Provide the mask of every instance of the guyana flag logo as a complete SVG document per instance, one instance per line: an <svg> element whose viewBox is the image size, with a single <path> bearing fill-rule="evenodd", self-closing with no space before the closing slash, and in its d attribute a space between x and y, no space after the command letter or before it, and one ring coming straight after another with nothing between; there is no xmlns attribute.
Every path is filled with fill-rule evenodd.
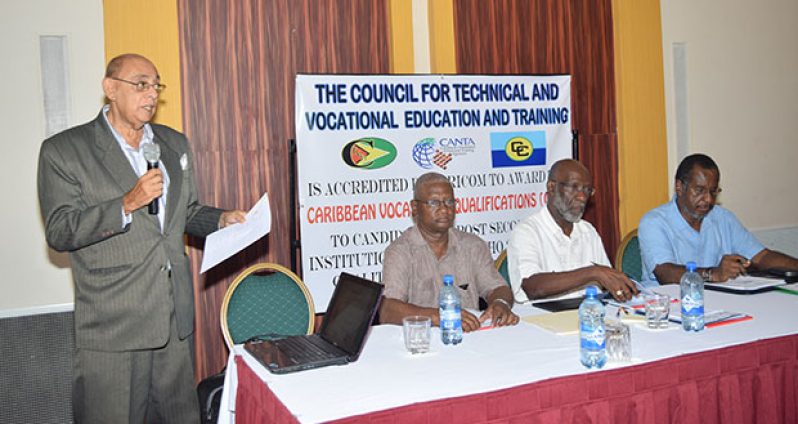
<svg viewBox="0 0 798 424"><path fill-rule="evenodd" d="M355 168L368 169L378 169L386 166L393 162L396 157L397 151L394 145L390 142L379 138L372 137L368 138L363 138L349 142L342 148L342 159L348 165Z"/></svg>

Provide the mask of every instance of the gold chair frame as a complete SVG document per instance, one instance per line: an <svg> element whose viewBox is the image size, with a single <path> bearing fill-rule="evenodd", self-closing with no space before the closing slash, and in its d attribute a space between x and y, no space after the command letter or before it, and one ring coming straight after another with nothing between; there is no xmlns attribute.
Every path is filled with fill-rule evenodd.
<svg viewBox="0 0 798 424"><path fill-rule="evenodd" d="M614 264L616 269L623 272L622 265L622 261L625 250L628 245L634 237L637 237L638 233L637 227L626 235L621 242L618 247L616 251L615 260Z"/></svg>
<svg viewBox="0 0 798 424"><path fill-rule="evenodd" d="M314 329L315 311L315 306L310 293L306 286L297 275L293 273L290 269L280 265L271 263L261 263L249 267L240 273L227 289L223 299L220 314L220 324L225 342L232 352L233 342L230 333L227 318L228 306L233 294L240 283L247 277L261 271L270 271L282 273L286 275L293 280L295 284L299 287L304 295L308 305L308 328L306 334L312 334Z"/></svg>
<svg viewBox="0 0 798 424"><path fill-rule="evenodd" d="M503 249L499 256L495 259L494 264L495 269L499 272L502 262L507 259L507 249Z"/></svg>

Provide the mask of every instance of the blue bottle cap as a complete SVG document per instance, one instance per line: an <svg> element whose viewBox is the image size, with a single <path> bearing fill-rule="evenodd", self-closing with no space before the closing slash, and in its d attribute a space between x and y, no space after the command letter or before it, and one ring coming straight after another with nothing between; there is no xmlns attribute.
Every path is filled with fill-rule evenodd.
<svg viewBox="0 0 798 424"><path fill-rule="evenodd" d="M452 275L448 274L447 274L443 276L443 281L445 286L449 286L453 285L453 283L454 279Z"/></svg>
<svg viewBox="0 0 798 424"><path fill-rule="evenodd" d="M692 261L686 263L686 268L688 272L695 272L697 267L696 263Z"/></svg>
<svg viewBox="0 0 798 424"><path fill-rule="evenodd" d="M591 297L595 298L596 297L598 293L598 289L596 286L590 285L586 287L585 294L587 297Z"/></svg>

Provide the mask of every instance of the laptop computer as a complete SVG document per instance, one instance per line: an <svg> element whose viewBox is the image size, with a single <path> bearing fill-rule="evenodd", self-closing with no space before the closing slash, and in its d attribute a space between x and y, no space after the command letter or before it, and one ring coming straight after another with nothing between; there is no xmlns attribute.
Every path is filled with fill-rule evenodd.
<svg viewBox="0 0 798 424"><path fill-rule="evenodd" d="M319 334L292 336L275 340L252 340L245 343L244 348L272 373L281 374L333 365L344 365L357 360L363 347L368 330L378 308L384 285L346 273L341 273L330 302Z"/></svg>

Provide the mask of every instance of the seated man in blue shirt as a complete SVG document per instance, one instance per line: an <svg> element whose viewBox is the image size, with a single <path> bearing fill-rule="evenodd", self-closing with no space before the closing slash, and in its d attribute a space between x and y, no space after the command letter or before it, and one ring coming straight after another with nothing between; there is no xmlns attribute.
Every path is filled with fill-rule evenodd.
<svg viewBox="0 0 798 424"><path fill-rule="evenodd" d="M723 282L745 273L749 265L761 270L773 268L798 269L798 260L784 254L765 248L738 220L733 213L715 204L721 189L719 185L720 174L718 166L710 157L702 154L695 154L684 158L677 170L675 178L675 196L670 202L648 212L641 220L638 232L643 264L643 274L646 279L657 280L662 284L678 283L685 270L685 262L694 261L698 267L697 271L706 281Z"/></svg>

